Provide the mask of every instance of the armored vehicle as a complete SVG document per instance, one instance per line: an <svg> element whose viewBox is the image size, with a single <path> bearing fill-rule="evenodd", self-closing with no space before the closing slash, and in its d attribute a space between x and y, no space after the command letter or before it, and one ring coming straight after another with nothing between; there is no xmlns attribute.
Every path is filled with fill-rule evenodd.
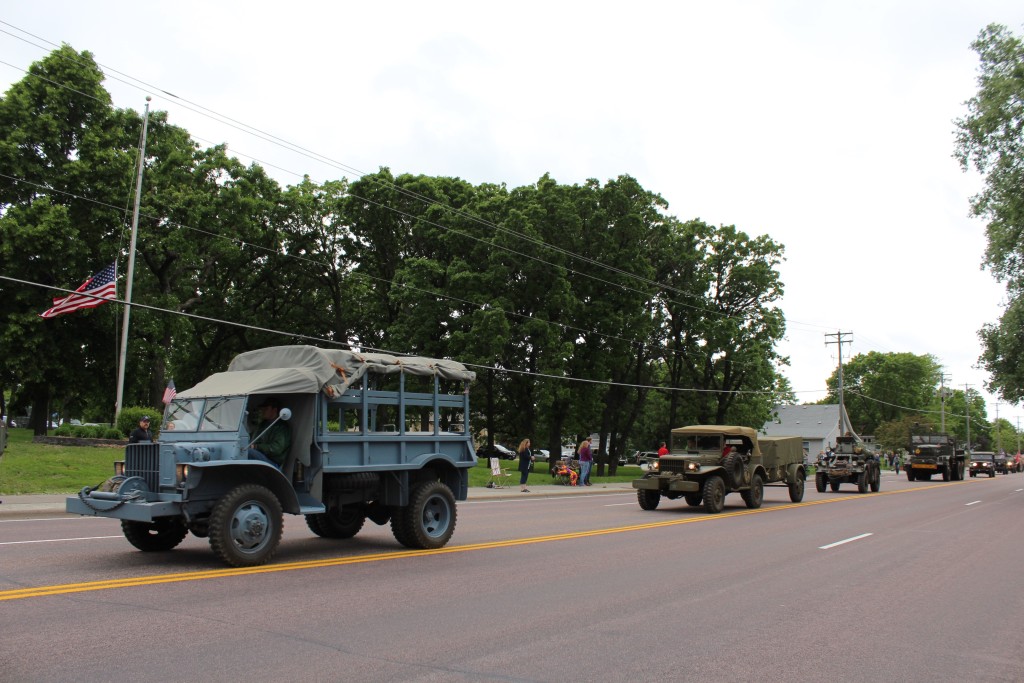
<svg viewBox="0 0 1024 683"><path fill-rule="evenodd" d="M836 438L836 447L832 454L821 460L816 467L815 481L817 492L824 493L828 486L835 493L843 483L852 483L857 485L858 492L863 493L870 491L877 493L880 489L880 467L873 454L855 436L841 436Z"/></svg>
<svg viewBox="0 0 1024 683"><path fill-rule="evenodd" d="M672 500L683 497L689 506L702 507L709 513L716 514L723 510L725 496L731 492L739 492L748 508L760 508L765 485L776 484L788 487L791 501L799 502L803 500L805 480L802 441L800 437L760 437L753 428L737 426L695 425L673 429L671 449L668 455L650 459L647 471L643 477L632 482L641 509L654 510L662 497Z"/></svg>
<svg viewBox="0 0 1024 683"><path fill-rule="evenodd" d="M396 541L412 549L431 549L445 546L456 527L456 501L467 498L469 469L477 463L468 429L469 405L467 385L476 375L453 361L321 349L309 346L280 346L243 353L232 360L226 372L217 373L178 395L166 406L157 442L128 444L124 461L115 463L115 476L97 488L86 488L66 500L67 512L120 519L126 540L142 551L168 551L190 534L209 539L212 550L227 564L242 567L266 563L274 553L282 535L283 512L305 516L309 529L323 538L344 539L357 535L367 519L381 525L389 522ZM253 444L268 428L256 426L248 417L269 399L282 406L277 420L286 421L291 442L281 466L249 458Z"/></svg>
<svg viewBox="0 0 1024 683"><path fill-rule="evenodd" d="M910 444L908 448L908 459L905 467L909 481L922 480L929 481L933 474L941 473L943 481L951 481L963 480L966 467L966 458L964 452L956 450L954 438L946 434L934 433L910 434Z"/></svg>

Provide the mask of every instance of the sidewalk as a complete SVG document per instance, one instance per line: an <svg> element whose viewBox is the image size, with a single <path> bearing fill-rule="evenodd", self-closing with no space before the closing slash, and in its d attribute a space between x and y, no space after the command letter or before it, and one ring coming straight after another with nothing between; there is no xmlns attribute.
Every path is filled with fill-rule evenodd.
<svg viewBox="0 0 1024 683"><path fill-rule="evenodd" d="M515 499L525 499L531 497L547 497L561 495L578 495L632 492L631 482L614 482L612 483L597 483L589 487L571 487L559 485L530 485L528 493L521 493L518 484L503 488L471 487L468 492L468 501ZM22 495L0 495L0 519L17 517L50 516L65 514L65 499L75 493L66 494Z"/></svg>

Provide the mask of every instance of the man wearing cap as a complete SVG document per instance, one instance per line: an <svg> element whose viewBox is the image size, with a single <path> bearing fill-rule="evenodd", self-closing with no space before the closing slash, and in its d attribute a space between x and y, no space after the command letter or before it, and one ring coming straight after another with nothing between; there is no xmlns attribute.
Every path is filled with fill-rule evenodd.
<svg viewBox="0 0 1024 683"><path fill-rule="evenodd" d="M269 397L260 406L260 421L254 433L258 437L249 445L248 458L262 461L273 465L280 470L283 466L291 446L291 438L290 429L285 421L278 419L280 411L280 405L276 398Z"/></svg>
<svg viewBox="0 0 1024 683"><path fill-rule="evenodd" d="M129 437L129 443L147 443L153 441L152 434L150 430L150 418L147 414L140 418L138 425L131 433Z"/></svg>

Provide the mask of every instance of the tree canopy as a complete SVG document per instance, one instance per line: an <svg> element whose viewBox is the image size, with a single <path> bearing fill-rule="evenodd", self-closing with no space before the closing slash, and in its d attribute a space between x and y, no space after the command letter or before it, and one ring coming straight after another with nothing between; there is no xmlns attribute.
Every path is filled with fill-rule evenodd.
<svg viewBox="0 0 1024 683"><path fill-rule="evenodd" d="M244 165L221 145L204 148L158 111L151 114L139 224L125 404L157 407L168 378L185 388L224 366L236 353L263 346L293 343L334 344L461 360L479 372L473 387L474 431L508 443L529 436L537 446L558 449L562 442L599 432L601 453L621 454L628 445L651 448L674 426L691 422L731 422L760 427L774 404L790 395L776 346L786 329L780 309L782 245L763 235L672 216L664 199L629 175L565 185L547 175L524 187L472 183L456 178L392 173L388 168L354 179L302 180L284 188L256 164ZM0 383L18 410L31 408L38 432L51 412L98 421L111 421L121 305L110 305L45 321L37 316L57 293L46 286L72 288L111 261L126 262L130 221L127 212L142 121L136 112L114 108L92 55L64 46L34 66L0 101L0 272L25 283L2 281Z"/></svg>

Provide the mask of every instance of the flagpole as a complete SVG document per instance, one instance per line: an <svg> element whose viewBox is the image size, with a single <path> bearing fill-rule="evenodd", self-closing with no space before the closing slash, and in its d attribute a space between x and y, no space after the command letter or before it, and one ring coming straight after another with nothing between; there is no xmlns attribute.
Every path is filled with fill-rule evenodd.
<svg viewBox="0 0 1024 683"><path fill-rule="evenodd" d="M132 296L132 289L140 205L148 122L149 103L152 98L147 95L145 108L143 130L139 150L139 156L137 173L130 245L126 278L125 301L123 316L118 375L118 382L115 406L115 422L121 410L122 406L129 326Z"/></svg>

